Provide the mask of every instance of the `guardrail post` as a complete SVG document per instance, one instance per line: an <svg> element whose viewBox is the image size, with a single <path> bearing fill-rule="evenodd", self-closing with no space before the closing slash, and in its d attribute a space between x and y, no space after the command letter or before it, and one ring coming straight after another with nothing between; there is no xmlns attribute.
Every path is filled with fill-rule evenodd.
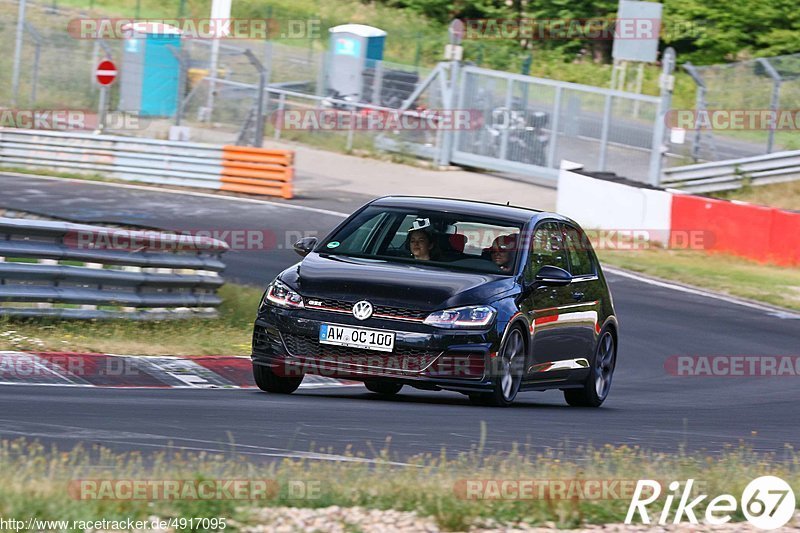
<svg viewBox="0 0 800 533"><path fill-rule="evenodd" d="M105 128L106 116L108 104L107 105L108 86L103 84L100 88L99 102L98 117L98 126L97 131L102 133Z"/></svg>
<svg viewBox="0 0 800 533"><path fill-rule="evenodd" d="M555 162L557 144L560 125L560 111L563 87L559 85L556 88L555 92L552 117L553 117L550 141L548 148L547 161L547 165L551 168L556 167Z"/></svg>
<svg viewBox="0 0 800 533"><path fill-rule="evenodd" d="M773 81L773 88L771 98L770 108L773 113L777 113L779 105L780 93L782 78L776 70L766 58L757 58L757 61L762 65ZM775 129L776 124L773 122L768 134L767 153L771 153L774 149Z"/></svg>
<svg viewBox="0 0 800 533"><path fill-rule="evenodd" d="M19 88L20 68L22 51L26 4L26 0L20 0L18 8L18 17L16 30L15 47L12 71L12 84L11 107L16 107Z"/></svg>
<svg viewBox="0 0 800 533"><path fill-rule="evenodd" d="M352 121L348 130L346 142L346 149L348 152L352 150L353 145L354 133L354 129ZM350 107L351 112L357 108L354 107Z"/></svg>
<svg viewBox="0 0 800 533"><path fill-rule="evenodd" d="M285 104L285 94L281 93L279 97L278 112L278 117L282 117L284 112ZM279 140L281 136L282 126L281 127L282 121L280 119L275 121L275 126L274 139Z"/></svg>
<svg viewBox="0 0 800 533"><path fill-rule="evenodd" d="M445 76L443 79L443 99L444 107L446 112L452 112L455 106L455 95L456 87L461 87L462 83L460 65L460 61L450 61L449 77L447 68L440 68L440 75ZM438 164L442 166L449 165L452 152L454 145L454 132L450 131L444 131L442 137L442 141L439 147L438 160ZM405 101L408 102L410 98Z"/></svg>
<svg viewBox="0 0 800 533"><path fill-rule="evenodd" d="M666 115L669 111L671 107L671 102L672 92L674 88L674 78L673 73L676 61L676 55L675 51L672 47L668 47L664 52L662 56L662 72L660 77L661 99L659 103L656 115L651 146L651 152L649 174L649 183L655 186L659 186L661 181L661 171L662 161L665 150L663 149L666 127Z"/></svg>
<svg viewBox="0 0 800 533"><path fill-rule="evenodd" d="M42 37L32 24L26 21L24 23L25 29L30 35L34 41L35 50L34 51L34 59L32 69L32 74L30 100L30 105L34 107L37 99L37 90L38 84L41 49L43 41Z"/></svg>
<svg viewBox="0 0 800 533"><path fill-rule="evenodd" d="M373 105L381 105L381 98L383 78L383 61L377 60L375 63L371 101Z"/></svg>
<svg viewBox="0 0 800 533"><path fill-rule="evenodd" d="M175 47L171 45L166 46L176 59L179 65L179 74L177 94L178 98L178 104L175 117L175 126L180 126L184 110L185 101L184 96L186 81L187 69L188 71L187 62L183 50L179 50Z"/></svg>
<svg viewBox="0 0 800 533"><path fill-rule="evenodd" d="M255 117L256 122L254 132L253 146L259 147L263 146L264 127L264 93L266 89L267 81L267 72L264 66L255 56L250 49L246 49L244 53L250 61L259 72L259 83L255 107L256 110Z"/></svg>
<svg viewBox="0 0 800 533"><path fill-rule="evenodd" d="M701 75L691 62L688 61L682 65L684 69L692 78L696 85L695 111L705 110L705 96L707 88ZM694 138L692 148L692 157L695 162L699 160L700 153L701 139L702 134L699 120L695 117L695 125Z"/></svg>
<svg viewBox="0 0 800 533"><path fill-rule="evenodd" d="M509 131L511 127L517 127L512 122L513 111L512 106L513 86L515 82L513 79L509 79L507 83L504 106L506 114L504 118L504 126L501 131L499 159L505 160L507 155Z"/></svg>
<svg viewBox="0 0 800 533"><path fill-rule="evenodd" d="M605 171L606 165L609 132L611 119L612 101L612 96L608 93L605 98L603 115L598 163L598 170L602 172Z"/></svg>

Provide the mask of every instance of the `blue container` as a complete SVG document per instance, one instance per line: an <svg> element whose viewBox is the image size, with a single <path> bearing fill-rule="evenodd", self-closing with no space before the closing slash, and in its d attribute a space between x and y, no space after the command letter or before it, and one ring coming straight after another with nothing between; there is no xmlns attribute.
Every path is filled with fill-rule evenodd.
<svg viewBox="0 0 800 533"><path fill-rule="evenodd" d="M327 69L326 89L329 93L333 91L343 97L350 97L359 100L367 96L362 94L364 86L363 81L365 70L375 68L375 63L383 59L386 35L385 31L369 26L357 24L344 24L329 29L330 41L330 51Z"/></svg>
<svg viewBox="0 0 800 533"><path fill-rule="evenodd" d="M125 40L121 70L119 110L143 116L158 116L165 117L174 116L178 108L180 63L173 52L180 53L181 45L181 31L169 25L149 23L136 23L132 25L132 37Z"/></svg>

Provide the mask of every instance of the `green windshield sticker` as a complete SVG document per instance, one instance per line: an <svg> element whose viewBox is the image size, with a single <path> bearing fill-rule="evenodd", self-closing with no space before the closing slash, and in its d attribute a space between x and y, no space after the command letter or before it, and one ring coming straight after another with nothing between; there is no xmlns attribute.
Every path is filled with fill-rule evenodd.
<svg viewBox="0 0 800 533"><path fill-rule="evenodd" d="M335 248L339 246L340 244L340 242L336 241L332 241L327 244L327 248Z"/></svg>

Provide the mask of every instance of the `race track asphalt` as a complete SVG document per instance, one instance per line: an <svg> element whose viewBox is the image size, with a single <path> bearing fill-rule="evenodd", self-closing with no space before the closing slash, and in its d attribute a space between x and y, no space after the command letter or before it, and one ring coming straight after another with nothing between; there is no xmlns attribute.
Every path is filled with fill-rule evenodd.
<svg viewBox="0 0 800 533"><path fill-rule="evenodd" d="M800 318L654 284L626 275L611 273L609 278L621 324L619 361L611 396L601 410L568 408L558 391L524 394L512 408L472 407L461 394L404 390L396 399L384 400L359 387L304 390L289 396L273 396L250 390L121 390L32 386L0 386L0 438L32 437L67 448L79 442L104 444L115 449L153 451L167 446L238 452L266 458L300 455L322 449L334 455L318 457L336 459L348 446L370 457L390 439L389 447L399 461L413 454L466 451L478 446L485 422L487 451L509 450L515 442L534 450L559 447L569 451L584 445L625 444L666 451L683 447L714 452L743 443L766 452L800 444L800 377L676 377L665 371L665 361L672 355L800 355ZM34 179L0 175L0 208L18 209L81 222L132 224L165 229L266 229L277 234L277 248L265 251L231 251L226 255L227 279L261 286L298 257L285 245L298 232L326 232L342 219L336 212L349 212L369 198L296 200L292 204L247 202L114 187L96 183Z"/></svg>

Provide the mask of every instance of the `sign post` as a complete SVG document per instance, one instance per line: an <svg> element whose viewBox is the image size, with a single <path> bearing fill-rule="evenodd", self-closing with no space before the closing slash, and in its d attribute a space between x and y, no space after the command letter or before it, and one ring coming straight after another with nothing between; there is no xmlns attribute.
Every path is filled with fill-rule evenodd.
<svg viewBox="0 0 800 533"><path fill-rule="evenodd" d="M97 82L100 86L100 91L98 115L98 131L102 132L105 126L108 95L108 88L115 80L117 76L117 69L114 63L109 60L102 60L95 69L95 77Z"/></svg>

